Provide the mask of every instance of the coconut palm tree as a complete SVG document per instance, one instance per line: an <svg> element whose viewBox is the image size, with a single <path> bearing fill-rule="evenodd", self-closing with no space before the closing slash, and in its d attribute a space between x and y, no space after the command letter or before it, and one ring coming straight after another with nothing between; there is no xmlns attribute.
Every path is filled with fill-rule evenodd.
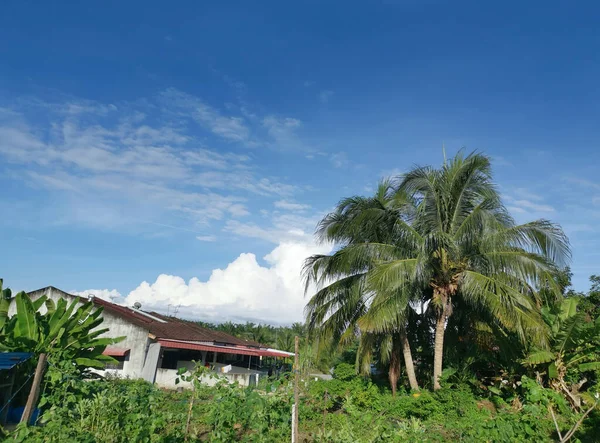
<svg viewBox="0 0 600 443"><path fill-rule="evenodd" d="M404 239L411 247L405 248L401 257L391 259L388 245L363 245L363 256L380 256L379 263L370 271L367 286L377 294L371 304L386 306L405 306L406 291L421 290L427 299L429 309L435 313L433 387L438 390L443 364L445 327L455 308L468 309L479 316L486 316L497 326L516 333L523 341L525 337L544 344L546 330L538 310L537 289L542 287L558 293L560 289L553 278L558 265L562 265L570 255L568 240L559 226L544 219L517 225L507 212L493 183L490 158L476 152L466 156L460 151L455 157L438 169L430 167L417 167L401 177L396 192L404 198L414 201L415 211L408 223L397 225L395 235ZM394 320L394 314L381 316L380 327Z"/></svg>
<svg viewBox="0 0 600 443"><path fill-rule="evenodd" d="M419 390L413 364L411 350L406 331L406 314L409 308L410 295L416 293L407 290L401 291L404 296L403 303L398 303L398 298L394 299L393 319L389 318L388 312L377 308L369 315L371 301L377 293L368 287L369 274L382 259L391 260L405 258L412 242L404 234L410 227L407 221L411 217L412 202L394 190L392 182L385 181L380 184L374 198L353 197L342 200L334 211L326 216L319 224L317 234L321 241L334 243L339 249L331 255L316 255L308 258L305 264L305 278L307 291L311 283L316 284L319 289L311 298L306 307L307 329L312 336L317 335L321 345L336 342L342 344L350 342L358 335L361 339L361 353L367 357L376 339L387 343L384 358L390 362L390 382L394 391L400 371L397 350L401 347L411 389ZM382 327L378 327L379 316L387 317ZM401 224L405 229L396 229ZM359 329L359 321L364 322Z"/></svg>

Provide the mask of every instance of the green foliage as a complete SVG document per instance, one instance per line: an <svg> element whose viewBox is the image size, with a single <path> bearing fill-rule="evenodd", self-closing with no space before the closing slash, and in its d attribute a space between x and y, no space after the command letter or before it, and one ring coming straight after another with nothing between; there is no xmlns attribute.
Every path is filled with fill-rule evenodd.
<svg viewBox="0 0 600 443"><path fill-rule="evenodd" d="M0 330L1 332L8 318L8 312L12 295L11 290L7 288L3 290L3 281L4 280L0 279Z"/></svg>
<svg viewBox="0 0 600 443"><path fill-rule="evenodd" d="M344 381L347 381L355 378L357 374L354 366L347 363L340 363L335 367L333 375L334 378Z"/></svg>
<svg viewBox="0 0 600 443"><path fill-rule="evenodd" d="M81 442L157 442L182 440L182 428L176 425L180 418L180 413L186 408L184 403L165 404L165 394L146 382L140 381L135 382L131 381L112 380L87 382L77 381L75 401L62 402L60 397L52 399L53 403L50 408L44 412L41 421L42 426L21 428L17 431L15 440L25 442L49 441L54 442L76 441Z"/></svg>
<svg viewBox="0 0 600 443"><path fill-rule="evenodd" d="M600 316L596 319L588 319L588 314L578 309L579 300L575 298L566 298L559 303L542 309L542 315L550 331L550 349L532 349L525 359L525 363L542 371L547 377L550 386L566 395L575 407L579 407L581 403L579 392L579 388L573 389L577 382L584 377L584 372L592 372L600 370Z"/></svg>
<svg viewBox="0 0 600 443"><path fill-rule="evenodd" d="M59 442L67 441L109 443L131 442L184 442L190 399L194 397L188 441L229 442L233 441L274 443L289 440L292 396L292 384L287 381L277 381L263 386L264 390L247 388L221 382L213 387L200 384L192 391L177 392L160 390L146 382L114 379L87 381L65 375L62 381L70 383L68 390L47 394L40 426L18 429L12 436L15 441L28 442L46 441ZM478 442L553 441L556 433L548 409L551 405L557 414L559 426L562 432L571 427L577 418L563 398L551 389L546 389L532 379L524 377L513 402L496 408L492 402L474 392L471 386L455 383L452 389L445 387L435 392L400 393L393 398L389 389L382 388L361 377L356 376L344 380L338 379L313 381L301 384L300 429L302 442L397 442L412 441L435 442L453 441ZM582 429L582 436L589 436L592 441L600 417L593 415L588 425ZM193 372L184 377L195 376Z"/></svg>

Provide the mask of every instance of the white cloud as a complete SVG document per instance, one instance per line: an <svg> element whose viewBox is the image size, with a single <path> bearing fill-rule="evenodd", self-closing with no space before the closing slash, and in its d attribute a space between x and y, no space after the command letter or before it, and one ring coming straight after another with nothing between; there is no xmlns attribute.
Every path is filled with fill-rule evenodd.
<svg viewBox="0 0 600 443"><path fill-rule="evenodd" d="M527 210L527 209L538 212L555 212L555 210L552 206L543 204L536 203L523 199L518 200L513 200L511 205Z"/></svg>
<svg viewBox="0 0 600 443"><path fill-rule="evenodd" d="M234 204L230 205L227 209L229 213L233 216L238 217L242 217L250 214L250 213L246 208L244 205L237 203L239 204Z"/></svg>
<svg viewBox="0 0 600 443"><path fill-rule="evenodd" d="M318 221L324 214L314 214L310 216L306 216L298 213L276 213L269 214L271 218L271 226L265 227L259 226L253 223L243 223L236 220L228 220L225 225L224 230L243 237L258 238L276 244L287 241L296 242L310 243L312 240L313 233Z"/></svg>
<svg viewBox="0 0 600 443"><path fill-rule="evenodd" d="M596 190L600 190L600 184L587 179L575 177L566 177L564 180L567 182L581 186L587 188L595 189Z"/></svg>
<svg viewBox="0 0 600 443"><path fill-rule="evenodd" d="M504 199L507 203L507 209L512 212L518 214L527 214L531 216L538 216L539 214L552 213L557 212L553 206L543 203L543 197L522 188L518 188L512 192L520 197L516 198L511 195L504 195Z"/></svg>
<svg viewBox="0 0 600 443"><path fill-rule="evenodd" d="M110 290L106 289L91 289L83 291L70 291L69 293L80 296L84 297L88 297L91 295L95 297L115 303L120 303L124 301L124 299L120 292L115 289Z"/></svg>
<svg viewBox="0 0 600 443"><path fill-rule="evenodd" d="M264 240L270 242L277 243L278 239L277 233L261 227L253 223L242 223L238 221L234 220L228 220L224 228L225 232L231 232L235 234L243 237L256 238Z"/></svg>
<svg viewBox="0 0 600 443"><path fill-rule="evenodd" d="M162 102L124 103L119 107L81 100L63 103L49 103L33 100L23 102L9 112L3 107L0 116L0 159L19 166L11 169L11 173L36 191L53 193L54 204L46 208L35 207L36 212L46 211L53 224L83 224L111 229L153 222L157 226L182 223L181 216L185 215L188 228L214 220L242 217L250 214L247 201L251 194L267 197L288 198L300 190L297 186L288 184L276 177L259 176L256 167L248 155L208 149L186 125L199 113L210 125L210 131L226 138L236 138L226 131L237 132L235 120L222 115L193 96L170 90L161 95ZM299 120L272 118L271 123L272 137L283 137L286 131L299 126ZM31 110L33 115L41 109L49 122L32 124L26 117Z"/></svg>
<svg viewBox="0 0 600 443"><path fill-rule="evenodd" d="M198 98L172 88L164 91L162 95L166 101L179 107L186 113L190 112L195 120L212 131L215 135L231 141L241 142L249 140L250 136L250 130L243 117L235 116L225 116L217 109L207 104Z"/></svg>
<svg viewBox="0 0 600 443"><path fill-rule="evenodd" d="M346 153L342 152L337 152L339 153L332 154L330 157L330 161L332 165L336 168L341 168L347 165L348 161Z"/></svg>
<svg viewBox="0 0 600 443"><path fill-rule="evenodd" d="M541 201L545 198L541 196L532 192L527 189L523 188L516 188L514 191L515 194L522 198L529 200L537 201Z"/></svg>
<svg viewBox="0 0 600 443"><path fill-rule="evenodd" d="M329 252L329 247L300 242L285 242L280 244L264 258L267 266L262 266L258 263L255 254L243 253L225 268L214 270L206 282L194 277L187 282L181 277L163 274L159 275L154 283L143 282L125 298L127 306L139 301L142 305L142 309L166 312L168 305L181 305L187 317L206 319L216 321L241 321L250 320L271 323L287 324L303 320L303 310L307 300L304 296L304 287L301 276L302 267L305 259L312 254Z"/></svg>
<svg viewBox="0 0 600 443"><path fill-rule="evenodd" d="M514 206L507 206L507 209L512 213L524 214L528 211L526 211L522 208Z"/></svg>
<svg viewBox="0 0 600 443"><path fill-rule="evenodd" d="M213 242L217 240L216 236L212 235L204 235L202 236L196 236L196 239L200 241L209 242Z"/></svg>
<svg viewBox="0 0 600 443"><path fill-rule="evenodd" d="M279 200L274 203L274 206L280 209L302 212L311 208L311 206L307 204L302 204L289 201L285 200Z"/></svg>

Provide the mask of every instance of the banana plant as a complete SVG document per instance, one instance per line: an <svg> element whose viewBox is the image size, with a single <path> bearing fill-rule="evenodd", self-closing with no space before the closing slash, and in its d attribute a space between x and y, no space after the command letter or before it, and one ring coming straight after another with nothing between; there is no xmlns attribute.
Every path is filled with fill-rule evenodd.
<svg viewBox="0 0 600 443"><path fill-rule="evenodd" d="M94 368L103 369L106 363L111 363L115 360L102 354L107 346L117 343L126 337L113 338L101 337L108 329L98 329L103 321L101 307L97 308L90 302L81 304L77 299L69 304L65 299L59 299L57 303L43 295L34 301L24 292L19 292L12 301L16 306L16 314L9 319L7 314L11 301L9 291L7 295L3 289L0 305L0 351L16 351L48 354L49 360L69 360L80 369ZM46 312L40 312L41 307L46 306Z"/></svg>
<svg viewBox="0 0 600 443"><path fill-rule="evenodd" d="M550 347L546 349L533 349L525 359L524 363L541 370L546 373L550 387L564 394L575 408L579 409L581 405L581 396L579 390L587 381L583 373L587 371L595 371L600 370L600 316L595 319L588 319L586 313L578 310L578 299L568 297L555 306L542 308L542 315L550 331Z"/></svg>

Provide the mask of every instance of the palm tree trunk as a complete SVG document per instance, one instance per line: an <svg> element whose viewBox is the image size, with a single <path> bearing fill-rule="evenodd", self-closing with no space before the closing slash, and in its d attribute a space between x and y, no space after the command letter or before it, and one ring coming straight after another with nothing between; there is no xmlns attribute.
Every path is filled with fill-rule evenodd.
<svg viewBox="0 0 600 443"><path fill-rule="evenodd" d="M393 396L396 397L397 385L400 375L401 368L401 364L400 359L398 353L393 350L390 359L388 374L388 377Z"/></svg>
<svg viewBox="0 0 600 443"><path fill-rule="evenodd" d="M410 345L410 344L407 336L405 332L401 333L401 338L402 350L405 363L406 370L409 382L410 388L415 391L419 391L419 387L416 376L414 367Z"/></svg>
<svg viewBox="0 0 600 443"><path fill-rule="evenodd" d="M444 291L438 294L441 304L441 308L438 308L438 312L435 329L434 350L433 386L434 390L437 390L441 388L439 380L442 374L443 366L444 337L445 333L445 326L448 312L449 296Z"/></svg>

